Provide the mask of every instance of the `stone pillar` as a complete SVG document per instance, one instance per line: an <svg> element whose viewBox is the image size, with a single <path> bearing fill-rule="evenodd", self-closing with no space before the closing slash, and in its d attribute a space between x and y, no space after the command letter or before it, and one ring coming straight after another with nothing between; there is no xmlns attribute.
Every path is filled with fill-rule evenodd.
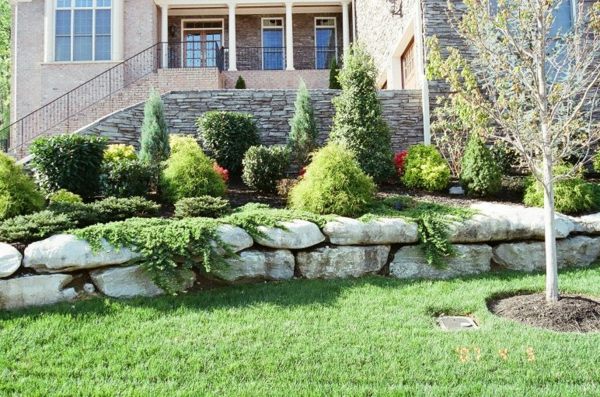
<svg viewBox="0 0 600 397"><path fill-rule="evenodd" d="M286 18L285 22L286 32L286 70L294 70L294 58L293 35L293 2L286 2L285 6L286 10Z"/></svg>
<svg viewBox="0 0 600 397"><path fill-rule="evenodd" d="M55 17L54 4L54 0L45 0L44 19L44 62L54 62L54 21Z"/></svg>
<svg viewBox="0 0 600 397"><path fill-rule="evenodd" d="M169 52L168 43L168 5L161 5L161 32L162 54L162 68L166 69L169 67L168 56L168 50Z"/></svg>
<svg viewBox="0 0 600 397"><path fill-rule="evenodd" d="M229 51L228 55L229 59L229 64L228 71L237 71L237 60L236 25L236 4L233 2L228 3L229 14L228 31L229 35L228 39L229 43Z"/></svg>
<svg viewBox="0 0 600 397"><path fill-rule="evenodd" d="M349 10L349 2L345 0L342 3L342 14L343 36L343 49L345 54L349 50L350 44L350 33Z"/></svg>
<svg viewBox="0 0 600 397"><path fill-rule="evenodd" d="M112 49L113 47L112 56L112 61L120 61L124 60L124 8L123 4L124 0L113 0L112 4L113 4L112 14L113 26Z"/></svg>

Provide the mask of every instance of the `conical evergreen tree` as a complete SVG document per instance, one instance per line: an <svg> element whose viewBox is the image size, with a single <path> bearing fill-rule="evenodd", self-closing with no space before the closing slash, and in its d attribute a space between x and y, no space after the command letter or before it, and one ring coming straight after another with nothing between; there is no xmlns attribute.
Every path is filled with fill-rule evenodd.
<svg viewBox="0 0 600 397"><path fill-rule="evenodd" d="M342 94L333 100L335 112L330 140L343 145L354 153L362 169L377 182L383 182L394 175L393 158L390 131L382 115L382 111L375 84L376 70L372 59L365 49L359 45L354 45L344 59L344 66L341 70L338 79L342 88Z"/></svg>
<svg viewBox="0 0 600 397"><path fill-rule="evenodd" d="M314 116L314 110L311 101L310 93L302 80L298 90L295 105L295 113L290 123L291 129L288 145L293 157L302 165L308 163L311 152L316 149L318 133Z"/></svg>
<svg viewBox="0 0 600 397"><path fill-rule="evenodd" d="M467 145L462 161L462 171L460 177L461 184L470 195L476 195L483 196L495 193L501 188L501 171L494 159L490 151L486 146L482 139L476 134L472 134Z"/></svg>
<svg viewBox="0 0 600 397"><path fill-rule="evenodd" d="M336 59L334 58L333 58L330 64L329 84L329 88L332 89L341 89L341 86L338 80L339 70L338 64Z"/></svg>
<svg viewBox="0 0 600 397"><path fill-rule="evenodd" d="M152 90L148 100L145 105L144 112L144 117L141 132L139 157L141 161L153 164L158 164L168 158L170 153L168 128L166 122L164 112L164 105L158 91Z"/></svg>

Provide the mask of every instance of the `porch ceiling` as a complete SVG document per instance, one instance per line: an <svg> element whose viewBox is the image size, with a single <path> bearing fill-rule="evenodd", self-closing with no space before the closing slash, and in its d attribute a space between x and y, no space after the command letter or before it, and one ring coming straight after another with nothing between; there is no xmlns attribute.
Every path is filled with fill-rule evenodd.
<svg viewBox="0 0 600 397"><path fill-rule="evenodd" d="M183 6L188 7L194 6L201 7L218 7L227 9L230 4L235 4L241 10L248 6L257 7L274 7L272 6L284 7L287 1L283 0L236 0L232 1L222 0L155 0L156 4L162 7L167 6L170 8L178 8ZM294 0L287 3L293 3L294 7L307 6L305 5L316 6L339 6L343 4L349 4L352 0L335 0L331 1L317 0Z"/></svg>

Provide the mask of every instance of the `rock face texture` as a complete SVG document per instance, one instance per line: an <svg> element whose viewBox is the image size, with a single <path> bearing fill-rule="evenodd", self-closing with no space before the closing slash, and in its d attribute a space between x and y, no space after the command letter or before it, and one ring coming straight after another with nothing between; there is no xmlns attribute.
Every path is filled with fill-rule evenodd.
<svg viewBox="0 0 600 397"><path fill-rule="evenodd" d="M449 241L456 243L467 243L522 240L544 240L544 220L543 210L538 208L526 208L521 206L490 203L477 203L470 207L479 213L464 222L456 222L450 226ZM559 214L556 218L556 230L557 238L565 238L576 228L573 221L567 217Z"/></svg>
<svg viewBox="0 0 600 397"><path fill-rule="evenodd" d="M130 266L128 267L117 267L92 271L90 276L95 286L105 295L116 298L149 297L160 295L165 292L155 284L147 273L139 266ZM181 287L181 291L185 290L193 286L196 279L195 273L191 271L182 271L182 277L185 281Z"/></svg>
<svg viewBox="0 0 600 397"><path fill-rule="evenodd" d="M403 279L421 278L444 279L481 273L489 271L491 266L492 250L490 246L482 244L483 245L455 245L456 255L446 259L446 268L438 269L428 264L424 256L421 248L417 246L408 246L400 248L390 264L390 276Z"/></svg>
<svg viewBox="0 0 600 397"><path fill-rule="evenodd" d="M0 278L5 278L10 276L16 272L21 265L22 260L22 256L20 252L12 246L4 243L0 243Z"/></svg>
<svg viewBox="0 0 600 397"><path fill-rule="evenodd" d="M367 274L371 274L379 272L387 262L390 250L389 246L381 245L376 246L353 246L325 247L305 252L299 252L297 255L297 266L301 275L309 279L323 278L328 279L337 278L358 277Z"/></svg>
<svg viewBox="0 0 600 397"><path fill-rule="evenodd" d="M212 269L209 276L228 282L262 280L270 280L274 281L291 279L294 275L295 260L293 254L287 250L265 251L252 250L242 252L238 258L233 258L226 260L227 264L216 266Z"/></svg>
<svg viewBox="0 0 600 397"><path fill-rule="evenodd" d="M66 285L73 280L73 276L62 274L55 274L53 275L41 275L24 277L7 280L0 280L0 309L13 310L33 306L39 306L53 304L73 299L78 295L73 288L64 289Z"/></svg>
<svg viewBox="0 0 600 397"><path fill-rule="evenodd" d="M256 237L256 242L261 245L272 248L281 249L304 249L318 244L324 241L325 237L321 232L318 226L310 222L302 220L295 220L291 222L282 222L283 228L259 226L258 230L264 234L264 238L260 236Z"/></svg>
<svg viewBox="0 0 600 397"><path fill-rule="evenodd" d="M597 214L592 214L573 219L576 225L576 231L582 233L594 235L600 234L600 213L595 213Z"/></svg>
<svg viewBox="0 0 600 397"><path fill-rule="evenodd" d="M364 222L355 219L340 217L333 221L327 223L323 229L332 244L343 245L365 245L414 243L418 241L417 228L417 224L397 218L387 219L380 219Z"/></svg>
<svg viewBox="0 0 600 397"><path fill-rule="evenodd" d="M514 270L531 272L545 269L545 250L543 242L522 242L518 243L513 243L501 244L494 248L493 253L494 262L506 268ZM557 261L559 267L583 267L588 266L597 260L600 255L600 237L595 238L584 236L578 236L557 241Z"/></svg>
<svg viewBox="0 0 600 397"><path fill-rule="evenodd" d="M253 246L254 242L251 236L244 230L238 227L229 225L220 225L217 229L217 233L222 241L224 243L228 245L234 252L238 252Z"/></svg>
<svg viewBox="0 0 600 397"><path fill-rule="evenodd" d="M26 248L23 263L25 267L32 268L41 273L52 273L85 269L90 269L107 266L124 264L140 257L140 255L126 248L116 249L107 242L103 241L101 249L97 252L92 249L91 245L75 236L66 234L59 234L38 242L33 243Z"/></svg>

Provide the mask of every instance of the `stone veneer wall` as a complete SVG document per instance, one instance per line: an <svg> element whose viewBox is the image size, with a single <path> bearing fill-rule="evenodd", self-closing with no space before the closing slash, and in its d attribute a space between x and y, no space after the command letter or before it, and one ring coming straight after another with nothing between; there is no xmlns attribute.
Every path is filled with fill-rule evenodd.
<svg viewBox="0 0 600 397"><path fill-rule="evenodd" d="M334 279L376 274L402 279L443 279L473 275L493 271L497 268L521 271L542 271L545 266L544 243L544 215L542 209L490 203L476 203L471 206L478 213L464 222L455 222L449 226L448 237L456 249L456 256L446 259L446 268L429 266L418 243L417 224L398 218L379 219L365 222L347 218L337 218L329 221L321 228L311 222L300 220L283 223L284 228L260 227L261 236L252 236L238 226L222 225L217 229L220 240L239 256L225 259L227 264L215 266L204 277L223 283L291 280L295 277L310 279ZM71 300L99 294L116 298L159 295L163 292L137 263L142 256L131 248L116 249L105 242L100 252L95 251L88 243L68 234L60 234L31 244L22 251L0 242L0 309L16 309ZM596 262L600 254L600 213L574 219L557 214L556 223L558 267L584 267ZM203 282L194 271L187 271L185 290Z"/></svg>
<svg viewBox="0 0 600 397"><path fill-rule="evenodd" d="M171 92L163 96L167 121L171 133L196 135L196 121L204 112L215 110L247 112L255 116L260 130L262 142L269 145L286 143L290 127L289 122L293 116L296 90L208 90L200 91ZM394 150L403 150L416 143L423 142L423 129L420 91L396 91L386 90L379 92L384 115L392 132L392 141ZM106 136L114 143L138 144L143 116L143 102L137 105L111 115L80 131L86 133ZM321 141L325 141L329 133L334 112L332 100L339 92L334 90L310 90Z"/></svg>

